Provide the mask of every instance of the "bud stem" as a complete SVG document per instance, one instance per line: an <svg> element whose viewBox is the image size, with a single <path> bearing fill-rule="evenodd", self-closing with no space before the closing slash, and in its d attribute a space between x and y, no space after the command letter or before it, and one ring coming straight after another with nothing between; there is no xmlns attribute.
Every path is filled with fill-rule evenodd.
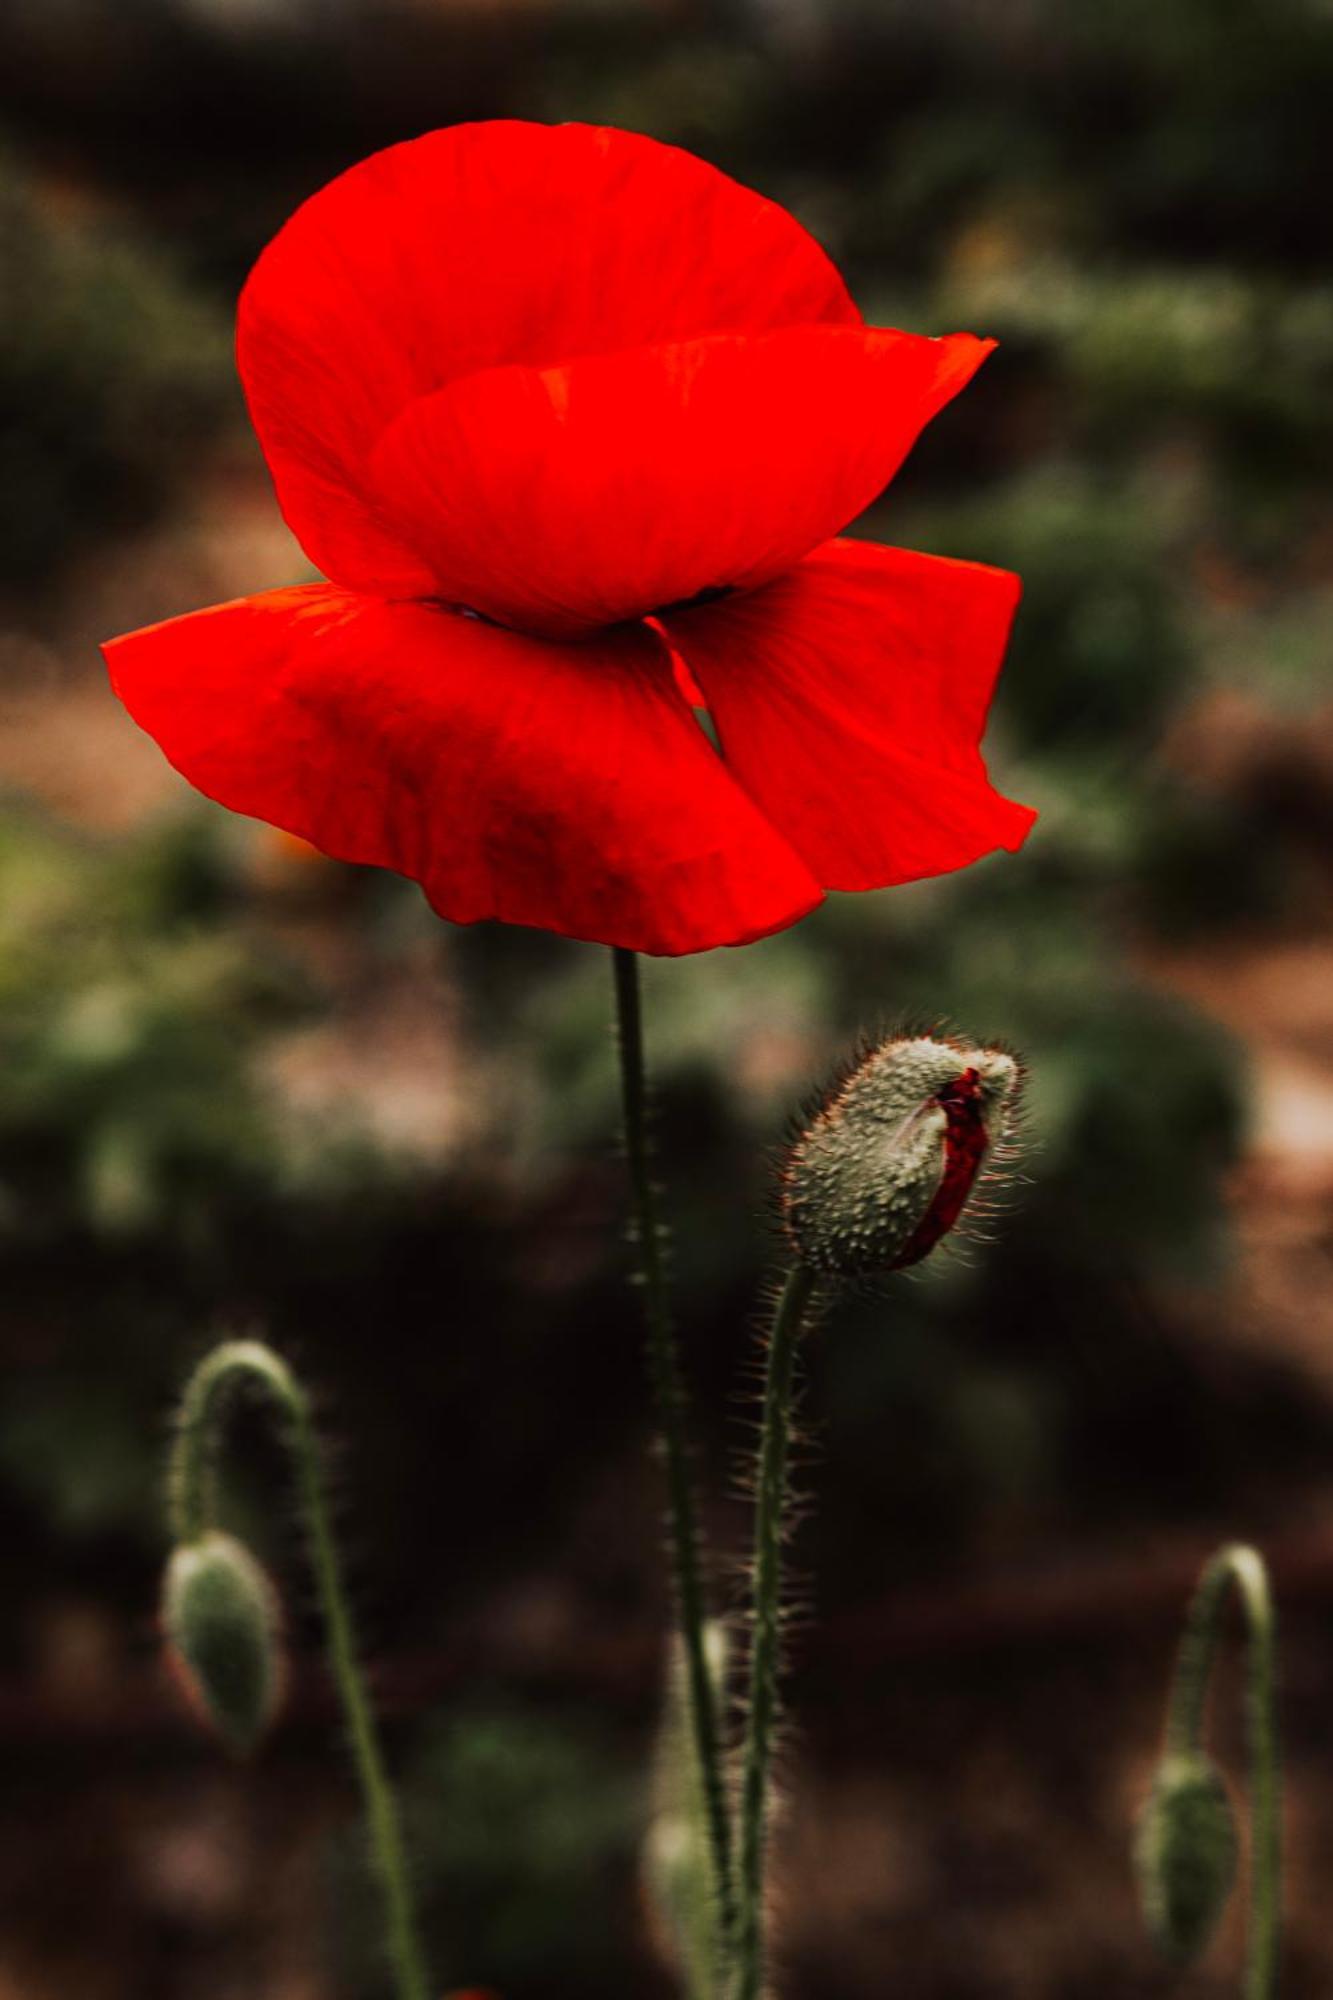
<svg viewBox="0 0 1333 2000"><path fill-rule="evenodd" d="M816 1287L816 1275L800 1262L791 1269L776 1309L769 1346L758 1464L753 1571L753 1611L748 1710L741 1782L737 1938L738 1974L735 2000L758 2000L765 1976L765 1864L771 1808L771 1768L779 1705L782 1609L782 1560L796 1356L799 1336Z"/></svg>
<svg viewBox="0 0 1333 2000"><path fill-rule="evenodd" d="M1244 2000L1271 2000L1275 1992L1280 1938L1281 1866L1280 1760L1276 1708L1276 1620L1267 1571L1259 1552L1242 1544L1222 1548L1205 1567L1187 1615L1169 1702L1165 1742L1170 1753L1201 1751L1209 1682L1221 1635L1222 1615L1229 1587L1234 1586L1243 1611L1247 1641L1246 1694L1250 1764L1250 1918Z"/></svg>
<svg viewBox="0 0 1333 2000"><path fill-rule="evenodd" d="M643 1293L648 1367L666 1473L673 1581L684 1661L689 1725L699 1766L721 1935L729 1942L734 1922L730 1829L722 1766L717 1693L708 1667L705 1639L706 1615L702 1577L702 1541L691 1475L687 1395L673 1326L664 1263L666 1231L659 1215L648 1125L648 1096L637 953L615 946L612 952L625 1145L631 1188L634 1233Z"/></svg>
<svg viewBox="0 0 1333 2000"><path fill-rule="evenodd" d="M281 1357L258 1341L225 1342L208 1354L189 1380L182 1399L169 1476L171 1523L178 1544L190 1544L217 1524L220 1455L226 1413L235 1391L243 1386L257 1387L279 1414L295 1470L299 1501L322 1613L331 1668L341 1702L348 1739L363 1798L372 1864L383 1897L387 1947L399 2000L427 2000L429 1988L416 1919L398 1810L388 1776L360 1659L327 1502L319 1448L306 1393Z"/></svg>

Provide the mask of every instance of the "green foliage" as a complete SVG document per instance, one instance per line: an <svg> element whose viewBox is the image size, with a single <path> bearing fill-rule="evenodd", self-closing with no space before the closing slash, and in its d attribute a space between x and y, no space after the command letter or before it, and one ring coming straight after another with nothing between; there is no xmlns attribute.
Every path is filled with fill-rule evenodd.
<svg viewBox="0 0 1333 2000"><path fill-rule="evenodd" d="M207 1213L230 1186L267 1178L278 1164L276 1141L247 1065L261 1029L294 1017L301 993L292 973L282 976L243 930L224 920L228 875L221 821L202 814L126 850L108 853L19 817L0 824L0 1232L28 1246L77 1229L105 1236L190 1235L207 1228Z"/></svg>
<svg viewBox="0 0 1333 2000"><path fill-rule="evenodd" d="M575 1710L544 1712L512 1701L456 1708L424 1733L405 1773L402 1796L431 1963L444 1969L445 1986L493 1988L512 2000L548 1991L552 1966L569 1989L590 2000L611 2000L622 1991L624 1956L634 1916L629 1873L638 1815L635 1786L616 1746L603 1729ZM359 1871L345 1854L332 1871L339 1915L336 1962L342 1963L344 1937L365 1932L357 1904ZM369 1961L356 1991L377 1991L375 1969Z"/></svg>
<svg viewBox="0 0 1333 2000"><path fill-rule="evenodd" d="M154 1517L158 1471L144 1450L143 1413L165 1389L173 1351L162 1335L202 1289L201 1314L216 1311L218 1274L238 1214L291 1196L310 1176L289 1121L274 1119L254 1064L260 1039L309 1005L309 988L235 919L236 878L222 817L205 811L116 850L101 848L21 814L0 818L0 1242L9 1323L32 1324L0 1414L0 1467L52 1524L81 1538Z"/></svg>
<svg viewBox="0 0 1333 2000"><path fill-rule="evenodd" d="M1110 762L1120 771L1149 745L1189 690L1192 665L1179 590L1164 557L1181 539L1181 507L1169 484L1066 462L1046 462L936 512L894 523L893 538L951 556L979 558L1019 571L1025 587L1005 674L999 721L1021 749L1051 760L1080 755Z"/></svg>
<svg viewBox="0 0 1333 2000"><path fill-rule="evenodd" d="M41 195L12 158L0 152L0 293L6 304L0 323L0 584L31 583L67 561L86 539L155 511L236 409L226 318L191 293L165 255L122 229L63 214Z"/></svg>
<svg viewBox="0 0 1333 2000"><path fill-rule="evenodd" d="M1086 443L1102 458L1137 454L1153 431L1176 437L1194 428L1207 443L1230 450L1236 469L1244 469L1246 447L1283 466L1289 479L1309 479L1322 469L1333 423L1333 289L1326 285L1290 287L1269 276L1246 276L1226 267L1206 269L1161 267L1083 268L1069 262L1020 256L989 273L954 275L944 286L938 305L947 318L986 326L1028 365L1038 360L1053 373L1086 429Z"/></svg>

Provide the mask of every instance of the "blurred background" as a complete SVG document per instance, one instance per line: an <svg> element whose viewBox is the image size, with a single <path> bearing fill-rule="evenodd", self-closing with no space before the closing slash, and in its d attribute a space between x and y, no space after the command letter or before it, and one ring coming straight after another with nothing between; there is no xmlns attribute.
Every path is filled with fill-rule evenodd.
<svg viewBox="0 0 1333 2000"><path fill-rule="evenodd" d="M831 902L797 929L751 949L647 969L688 1367L697 1391L712 1525L730 1558L746 1530L733 1476L750 1417L754 1299L776 1262L765 1165L795 1105L862 1026L941 1017L1021 1046L1032 1065L1029 1152L994 1239L841 1311L808 1353L809 1513L794 1550L811 1619L794 1638L781 1926L787 2000L1088 2000L1236 1992L1240 1919L1192 1975L1159 1970L1135 1917L1127 1829L1150 1770L1178 1617L1198 1562L1222 1534L1262 1541L1282 1597L1289 1779L1290 2000L1333 1988L1325 1883L1333 1860L1333 518L1333 308L1326 207L1333 22L1326 0L1012 0L677 0L398 0L7 0L0 21L0 911L0 1995L5 2000L364 2000L382 1992L346 1774L277 1457L258 1422L237 1435L234 1517L285 1579L295 1673L285 1721L251 1769L236 1772L194 1728L162 1672L155 1631L164 1427L183 1372L219 1332L265 1332L304 1367L326 1410L360 1614L406 1788L442 1985L523 2000L651 2000L671 1993L638 1892L665 1618L636 1308L626 1289L606 954L519 930L446 930L409 885L331 863L191 795L107 693L98 637L308 573L279 519L230 368L230 312L249 261L299 198L376 146L449 121L502 114L618 122L683 143L795 208L837 258L872 321L997 334L1002 350L924 440L865 532L1021 569L1027 591L988 746L999 784L1044 814L1028 849L938 884ZM1230 1770L1244 1768L1230 1680L1216 1720Z"/></svg>

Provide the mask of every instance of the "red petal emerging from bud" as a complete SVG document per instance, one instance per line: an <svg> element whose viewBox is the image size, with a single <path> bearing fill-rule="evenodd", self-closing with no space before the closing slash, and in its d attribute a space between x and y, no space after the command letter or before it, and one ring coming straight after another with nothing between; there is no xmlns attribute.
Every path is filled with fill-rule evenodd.
<svg viewBox="0 0 1333 2000"><path fill-rule="evenodd" d="M798 1257L826 1275L867 1276L903 1268L922 1260L956 1224L973 1191L987 1153L1008 1120L1018 1081L1018 1065L1003 1051L964 1047L932 1037L893 1038L867 1055L816 1114L791 1151L782 1189L784 1219Z"/></svg>

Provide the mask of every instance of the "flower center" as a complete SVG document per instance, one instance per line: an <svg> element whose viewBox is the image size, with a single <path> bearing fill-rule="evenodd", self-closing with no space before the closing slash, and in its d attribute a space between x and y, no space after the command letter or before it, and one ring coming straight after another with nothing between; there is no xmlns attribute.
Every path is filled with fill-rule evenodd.
<svg viewBox="0 0 1333 2000"><path fill-rule="evenodd" d="M698 606L718 601L734 593L735 586L723 584L707 586L690 596L658 607L646 616L661 618Z"/></svg>

